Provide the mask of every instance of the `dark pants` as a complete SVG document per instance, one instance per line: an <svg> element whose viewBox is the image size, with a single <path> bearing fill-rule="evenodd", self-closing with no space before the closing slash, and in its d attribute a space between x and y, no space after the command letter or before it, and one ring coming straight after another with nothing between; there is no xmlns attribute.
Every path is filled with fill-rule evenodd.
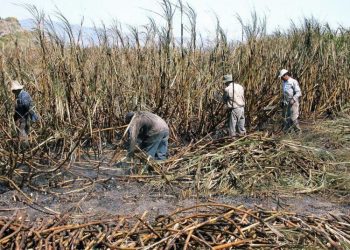
<svg viewBox="0 0 350 250"><path fill-rule="evenodd" d="M168 142L169 136L169 132L167 131L162 131L152 136L146 138L141 141L140 148L145 151L146 151L148 155L152 156L155 160L163 160L167 158Z"/></svg>

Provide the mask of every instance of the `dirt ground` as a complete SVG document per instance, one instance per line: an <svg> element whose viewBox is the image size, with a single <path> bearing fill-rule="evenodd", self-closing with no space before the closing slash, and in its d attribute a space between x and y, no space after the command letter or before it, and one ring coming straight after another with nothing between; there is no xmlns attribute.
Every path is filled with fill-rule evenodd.
<svg viewBox="0 0 350 250"><path fill-rule="evenodd" d="M198 196L194 195L182 196L179 187L175 192L167 187L157 188L137 178L125 178L125 169L117 167L108 167L106 162L101 164L95 161L99 168L93 167L89 168L83 163L77 163L72 165L61 178L68 180L74 176L81 180L74 183L74 188L61 189L50 186L51 193L46 193L42 191L36 191L28 187L23 187L22 191L29 196L35 203L30 205L20 192L9 188L0 183L0 216L9 216L18 211L29 213L29 219L50 214L67 212L85 216L124 215L141 215L147 210L151 219L159 215L170 213L176 209L210 201L211 202L223 203L237 206L242 205L249 208L261 207L265 209L290 211L301 214L309 214L324 215L328 213L341 213L350 214L350 201L345 201L329 194L325 195L316 193L311 195L285 194L270 192L252 196L240 194L236 195ZM301 138L312 145L316 144L321 147L326 147L325 141L337 142L334 138L323 134L317 136L310 126L304 125L305 131ZM350 148L342 142L342 147L337 147L333 150L341 150L338 152L344 152ZM95 184L86 186L87 180L93 180ZM48 184L46 176L42 176L44 184ZM41 187L41 182L36 185ZM81 192L77 191L82 188Z"/></svg>
<svg viewBox="0 0 350 250"><path fill-rule="evenodd" d="M350 214L350 203L341 203L335 199L330 199L330 197L320 197L317 195L265 195L260 197L244 195L226 196L221 195L208 197L193 197L181 198L179 194L181 190L175 193L165 189L161 191L155 189L148 184L140 181L130 180L123 180L120 178L121 170L111 171L112 170L104 171L100 169L99 176L101 180L108 176L111 179L89 186L85 191L61 194L47 194L28 188L23 188L23 191L31 197L37 204L29 205L18 191L9 189L5 186L1 186L0 207L0 216L9 216L18 211L29 213L29 220L39 216L46 216L46 212L50 213L48 209L42 209L45 207L57 212L62 213L70 212L79 215L89 216L128 215L142 215L146 210L150 218L154 218L159 215L168 214L178 208L187 207L197 203L212 202L223 203L237 206L242 205L249 208L255 208L259 207L270 210L279 210L295 212L301 214L312 214L323 215L328 213L332 213L336 214L341 213ZM81 171L81 167L73 167L71 171L77 173ZM52 188L52 192L61 192L64 190ZM92 178L96 172L90 171L89 174Z"/></svg>

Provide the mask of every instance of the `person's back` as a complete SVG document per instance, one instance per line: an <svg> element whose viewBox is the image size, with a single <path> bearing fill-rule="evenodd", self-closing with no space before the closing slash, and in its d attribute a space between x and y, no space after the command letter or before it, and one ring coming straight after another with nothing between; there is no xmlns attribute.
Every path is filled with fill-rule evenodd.
<svg viewBox="0 0 350 250"><path fill-rule="evenodd" d="M33 102L31 97L28 92L24 91L23 88L24 86L17 81L11 81L11 90L15 97L16 101L15 106L14 119L16 126L17 131L19 138L20 146L24 149L28 148L29 146L28 136L30 127L30 121L34 116L36 120L37 118L36 113L32 110L33 106Z"/></svg>
<svg viewBox="0 0 350 250"><path fill-rule="evenodd" d="M230 108L234 108L241 107L245 106L244 91L244 90L243 86L237 83L230 83L228 87L225 88L225 90L227 98L226 102L228 107Z"/></svg>
<svg viewBox="0 0 350 250"><path fill-rule="evenodd" d="M164 131L168 131L169 129L167 124L162 118L157 115L150 112L145 111L143 112L136 112L130 124L130 129L129 127L130 132L135 134L136 136L140 137L151 136L159 132Z"/></svg>
<svg viewBox="0 0 350 250"><path fill-rule="evenodd" d="M169 132L169 128L166 122L162 118L157 115L150 112L141 112L131 113L128 119L130 120L129 129L129 138L130 142L129 149L129 156L132 156L135 149L137 143L140 142L139 144L140 148L156 159L158 160L162 160L166 158L168 144Z"/></svg>
<svg viewBox="0 0 350 250"><path fill-rule="evenodd" d="M244 108L245 106L244 89L242 85L234 82L232 75L224 75L223 81L226 86L224 92L223 99L229 109L230 114L229 117L229 134L232 138L236 136L236 131L241 135L246 135L245 124Z"/></svg>
<svg viewBox="0 0 350 250"><path fill-rule="evenodd" d="M15 120L22 118L29 115L29 112L33 104L32 105L32 100L29 94L29 93L24 90L21 90L16 98L15 115Z"/></svg>

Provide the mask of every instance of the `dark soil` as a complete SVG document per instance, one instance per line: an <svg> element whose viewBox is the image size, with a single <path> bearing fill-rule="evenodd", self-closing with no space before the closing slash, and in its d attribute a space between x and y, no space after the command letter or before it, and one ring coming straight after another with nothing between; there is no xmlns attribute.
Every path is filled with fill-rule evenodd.
<svg viewBox="0 0 350 250"><path fill-rule="evenodd" d="M65 190L53 187L49 190L56 193L53 194L36 191L24 186L23 191L41 206L33 205L29 206L22 194L15 190L11 190L4 185L0 185L0 190L2 193L0 197L0 215L4 216L8 216L12 214L17 210L28 213L30 219L40 216L46 216L46 213L50 213L45 207L60 213L66 213L66 212L88 216L129 215L140 215L147 211L150 218L154 218L159 215L168 214L176 209L193 205L197 203L209 202L213 202L229 204L236 206L242 205L249 208L255 208L259 207L270 210L281 210L295 212L301 214L310 214L323 215L328 213L332 213L336 214L341 213L349 214L350 208L350 202L344 202L341 203L334 199L317 195L308 196L308 195L289 196L276 194L257 197L244 195L226 196L195 197L181 198L178 192L174 193L164 188L160 191L156 189L147 183L135 180L119 179L124 170L115 169L115 171L109 170L104 171L100 169L99 177L94 180L103 180L107 175L110 179L102 182L96 181L94 185L90 185L87 189L80 192L73 192L80 187L69 188ZM84 170L84 175L92 178L97 177L97 172L91 170ZM78 167L73 167L70 171L75 174L82 173L82 168Z"/></svg>
<svg viewBox="0 0 350 250"><path fill-rule="evenodd" d="M300 195L277 192L268 189L266 194L259 193L253 196L241 194L234 195L204 196L187 195L185 198L181 193L181 187L177 187L175 192L167 186L155 187L140 179L127 177L130 171L122 166L108 168L106 162L101 163L97 158L94 164L84 164L92 159L82 159L82 162L74 164L61 175L52 177L44 174L36 179L33 183L36 187L49 187L50 194L44 191L37 191L27 186L22 187L22 191L33 199L35 204L30 205L20 192L8 187L0 181L0 215L8 216L17 211L27 212L30 218L54 213L48 209L61 213L67 212L86 216L123 215L139 215L148 210L150 218L169 213L179 208L209 201L213 202L230 204L236 206L242 205L249 208L261 207L265 209L290 211L301 214L309 214L324 215L328 213L341 213L350 214L350 199L340 199L329 193L317 193L310 195L305 194ZM321 148L329 146L325 141L331 138L335 156L341 156L336 153L349 149L349 144L343 144L340 150L333 145L337 141L329 135L319 136L313 129L314 125L303 124L303 140ZM70 180L80 179L66 188L57 188L54 183ZM343 160L348 160L348 153ZM110 158L109 156L104 155L105 159ZM85 186L84 190L77 191Z"/></svg>

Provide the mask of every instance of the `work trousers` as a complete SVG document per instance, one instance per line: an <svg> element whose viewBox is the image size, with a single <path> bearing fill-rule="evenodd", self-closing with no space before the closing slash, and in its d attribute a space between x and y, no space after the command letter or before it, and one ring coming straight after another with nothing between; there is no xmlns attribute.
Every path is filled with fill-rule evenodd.
<svg viewBox="0 0 350 250"><path fill-rule="evenodd" d="M244 107L237 107L239 108L235 108L231 109L229 119L229 135L232 137L236 136L237 131L239 135L246 135L245 124Z"/></svg>
<svg viewBox="0 0 350 250"><path fill-rule="evenodd" d="M162 131L156 134L143 139L140 145L140 149L146 151L148 155L152 156L155 160L163 160L167 158L168 143L169 135L169 131L165 130L167 131Z"/></svg>
<svg viewBox="0 0 350 250"><path fill-rule="evenodd" d="M17 133L19 140L19 144L22 149L28 148L29 147L28 134L29 136L30 125L29 116L25 116L16 120L16 127Z"/></svg>
<svg viewBox="0 0 350 250"><path fill-rule="evenodd" d="M283 109L284 125L283 127L284 131L288 132L292 130L299 132L301 131L298 120L299 114L299 102L294 102L293 104L287 103L289 104L284 105Z"/></svg>

